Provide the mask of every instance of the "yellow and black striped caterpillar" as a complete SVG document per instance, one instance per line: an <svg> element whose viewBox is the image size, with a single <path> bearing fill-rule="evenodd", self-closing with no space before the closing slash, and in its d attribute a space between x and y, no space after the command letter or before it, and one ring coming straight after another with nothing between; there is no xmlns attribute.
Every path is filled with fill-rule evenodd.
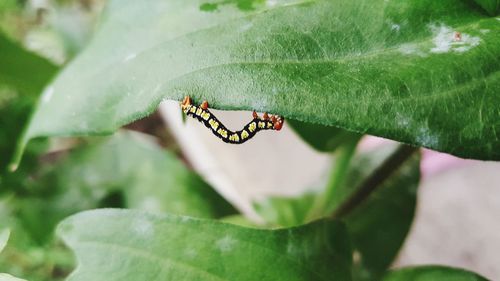
<svg viewBox="0 0 500 281"><path fill-rule="evenodd" d="M253 115L253 119L241 130L233 132L225 127L215 116L215 115L208 110L208 102L204 101L200 106L193 105L190 97L187 95L181 103L181 108L186 115L191 116L199 121L212 131L214 135L215 135L227 143L240 144L245 142L253 137L258 132L262 130L275 130L279 131L283 127L284 118L280 116L269 116L266 112L261 119L254 110Z"/></svg>

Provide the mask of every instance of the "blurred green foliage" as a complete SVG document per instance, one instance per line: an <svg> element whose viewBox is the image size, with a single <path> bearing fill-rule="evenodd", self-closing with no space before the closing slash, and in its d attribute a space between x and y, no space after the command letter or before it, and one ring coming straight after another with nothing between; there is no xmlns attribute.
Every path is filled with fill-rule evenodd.
<svg viewBox="0 0 500 281"><path fill-rule="evenodd" d="M290 122L303 140L318 150L332 155L333 163L331 178L323 192L305 194L295 198L272 197L255 203L255 208L264 220L264 225L249 221L181 160L178 156L157 145L155 137L124 130L110 137L78 138L63 143L39 139L31 142L26 149L22 164L14 174L8 171L16 146L37 103L50 99L54 93L50 87L43 91L60 70L87 45L104 0L62 0L50 2L51 7L32 7L29 1L1 0L0 8L0 252L0 279L17 280L3 272L32 281L64 280L76 265L74 253L86 264L69 280L132 280L136 277L159 278L201 276L206 280L221 278L276 280L351 280L459 280L485 280L476 274L446 267L423 267L394 270L384 275L399 251L412 222L416 203L416 190L420 179L418 155L409 157L375 188L372 194L337 221L327 220L306 224L313 220L329 216L359 190L363 182L377 171L394 151L394 147L386 146L374 152L353 153L361 135L337 128L296 121ZM209 22L224 10L235 14L259 12L267 5L264 0L200 1L199 6ZM470 22L483 17L476 6L461 3L454 7ZM499 0L476 0L478 4L492 15L498 14ZM115 12L120 16L138 12L123 6L123 2L115 1L105 13ZM115 31L129 31L137 18L126 17L125 21L116 21ZM126 208L135 210L86 212L63 220L76 213L95 208ZM61 221L58 233L72 249L67 248L55 234L55 230ZM66 102L59 109L82 106ZM356 33L348 36L362 40L365 35ZM377 120L366 119L368 125L376 127ZM148 43L131 37L129 43ZM292 110L296 108L278 106L276 110ZM242 104L230 104L227 108L241 108ZM425 134L418 144L428 144ZM434 4L440 9L450 1ZM11 234L8 242L4 231L8 228ZM324 89L309 85L323 95ZM291 77L296 79L298 70L294 68ZM278 230L264 230L255 228L286 228ZM221 218L230 225L213 221ZM296 8L307 9L310 2ZM447 149L455 153L463 147ZM95 70L90 63L84 70ZM112 43L121 41L110 35ZM353 112L347 111L347 116L354 117ZM227 34L235 31L232 25ZM210 85L221 85L219 80ZM284 13L281 19L289 20ZM492 66L492 74L498 71ZM115 105L113 100L107 106Z"/></svg>

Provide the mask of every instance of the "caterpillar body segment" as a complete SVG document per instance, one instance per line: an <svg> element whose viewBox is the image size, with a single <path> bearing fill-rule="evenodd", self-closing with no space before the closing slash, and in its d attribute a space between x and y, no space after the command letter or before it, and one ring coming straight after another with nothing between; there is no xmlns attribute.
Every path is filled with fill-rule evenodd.
<svg viewBox="0 0 500 281"><path fill-rule="evenodd" d="M193 105L190 97L186 96L181 104L181 108L185 114L196 119L212 131L212 133L226 143L239 144L246 142L262 130L281 130L284 120L282 117L273 116L269 117L267 113L264 114L263 118L259 118L258 114L255 111L252 113L253 119L240 130L238 131L231 131L220 121L217 118L213 113L208 110L208 102L204 101L200 106Z"/></svg>

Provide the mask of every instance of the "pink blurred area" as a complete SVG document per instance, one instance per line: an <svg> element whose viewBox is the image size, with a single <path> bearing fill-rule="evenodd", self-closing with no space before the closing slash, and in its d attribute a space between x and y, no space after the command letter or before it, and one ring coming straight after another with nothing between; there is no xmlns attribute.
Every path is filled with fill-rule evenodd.
<svg viewBox="0 0 500 281"><path fill-rule="evenodd" d="M425 179L437 174L442 173L448 170L470 164L477 163L483 161L464 159L460 158L444 153L434 151L427 149L422 149L422 153L421 168L422 178ZM361 141L359 148L362 150L371 150L381 145L395 142L390 140L378 137L368 136Z"/></svg>
<svg viewBox="0 0 500 281"><path fill-rule="evenodd" d="M476 163L483 162L478 160L472 160L459 158L448 154L438 152L427 149L423 149L422 153L421 170L423 178L428 178L436 174L442 173L448 170Z"/></svg>

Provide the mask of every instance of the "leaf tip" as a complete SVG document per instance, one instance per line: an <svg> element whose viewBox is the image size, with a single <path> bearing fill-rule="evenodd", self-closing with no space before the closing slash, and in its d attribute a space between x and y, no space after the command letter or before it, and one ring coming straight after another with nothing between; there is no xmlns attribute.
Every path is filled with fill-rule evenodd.
<svg viewBox="0 0 500 281"><path fill-rule="evenodd" d="M18 169L19 165L16 163L11 163L10 165L9 163L8 169L10 172L14 172Z"/></svg>

